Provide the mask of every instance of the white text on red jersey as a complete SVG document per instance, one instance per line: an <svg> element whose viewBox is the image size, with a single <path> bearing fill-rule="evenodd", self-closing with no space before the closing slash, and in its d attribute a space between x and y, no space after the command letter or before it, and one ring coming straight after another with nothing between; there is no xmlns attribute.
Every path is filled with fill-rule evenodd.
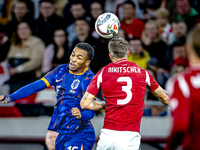
<svg viewBox="0 0 200 150"><path fill-rule="evenodd" d="M141 69L137 67L109 67L108 69L108 73L141 73Z"/></svg>

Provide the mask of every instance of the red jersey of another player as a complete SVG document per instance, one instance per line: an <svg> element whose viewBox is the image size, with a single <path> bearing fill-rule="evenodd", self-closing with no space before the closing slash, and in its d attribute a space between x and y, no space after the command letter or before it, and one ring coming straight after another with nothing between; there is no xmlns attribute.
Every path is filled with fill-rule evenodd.
<svg viewBox="0 0 200 150"><path fill-rule="evenodd" d="M200 94L200 66L196 67L189 68L184 74L181 74L171 80L167 85L167 89L171 98L169 105L171 107L173 119L173 126L171 134L171 136L169 139L168 149L171 150L175 149L180 143L183 139L183 142L184 150L199 150L200 148Z"/></svg>
<svg viewBox="0 0 200 150"><path fill-rule="evenodd" d="M132 62L129 62L126 58L121 60L115 63L111 63L103 68L95 75L87 89L87 92L93 95L96 95L101 87L103 91L105 97L106 107L106 114L104 120L104 127L102 128L121 131L134 131L139 132L140 128L141 116L142 118L144 107L144 102L145 90L148 85L151 91L153 91L157 89L159 85L157 83L154 79L151 74L150 74L145 70L140 67L136 64Z"/></svg>

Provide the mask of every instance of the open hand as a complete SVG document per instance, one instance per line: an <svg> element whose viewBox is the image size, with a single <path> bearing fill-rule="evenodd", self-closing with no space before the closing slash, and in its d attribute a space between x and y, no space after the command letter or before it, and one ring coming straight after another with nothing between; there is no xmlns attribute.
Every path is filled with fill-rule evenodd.
<svg viewBox="0 0 200 150"><path fill-rule="evenodd" d="M76 107L75 107L71 109L72 114L74 117L75 115L77 119L80 119L81 118L81 114L80 110Z"/></svg>

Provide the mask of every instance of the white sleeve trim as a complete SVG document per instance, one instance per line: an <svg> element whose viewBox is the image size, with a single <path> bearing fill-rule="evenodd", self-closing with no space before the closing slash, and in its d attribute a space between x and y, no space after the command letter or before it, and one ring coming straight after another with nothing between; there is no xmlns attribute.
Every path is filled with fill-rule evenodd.
<svg viewBox="0 0 200 150"><path fill-rule="evenodd" d="M145 71L146 73L146 83L150 86L151 85L150 80L150 79L149 75L147 71Z"/></svg>
<svg viewBox="0 0 200 150"><path fill-rule="evenodd" d="M102 82L102 75L104 68L98 76L97 81L97 89L99 89L100 85Z"/></svg>

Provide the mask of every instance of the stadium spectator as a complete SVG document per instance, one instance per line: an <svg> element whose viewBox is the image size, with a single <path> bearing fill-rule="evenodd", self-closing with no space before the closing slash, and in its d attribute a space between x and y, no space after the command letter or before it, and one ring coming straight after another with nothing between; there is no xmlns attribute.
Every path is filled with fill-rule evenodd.
<svg viewBox="0 0 200 150"><path fill-rule="evenodd" d="M179 40L175 42L175 43L168 47L168 51L166 52L168 52L166 56L167 60L166 58L166 63L170 65L167 67L170 67L166 70L172 71L171 70L174 64L180 63L186 66L189 66L189 62L187 57L186 48L186 43L185 45L186 40L185 37L181 37L183 38L177 39Z"/></svg>
<svg viewBox="0 0 200 150"><path fill-rule="evenodd" d="M97 110L103 108L104 104L99 103L93 100L93 99L100 89L100 87L103 91L105 99L105 105L106 109L104 121L104 126L102 130L101 129L100 139L97 145L97 150L112 149L131 149L138 150L140 146L140 139L141 137L139 133L140 127L141 118L143 114L144 106L144 100L145 90L148 85L153 93L159 98L161 102L167 105L168 103L168 97L163 90L149 73L145 70L141 68L136 64L127 60L128 52L128 42L123 39L119 38L112 38L108 45L110 54L109 55L112 62L108 65L102 68L95 76L92 80L87 89L85 94L81 100L80 104L83 109Z"/></svg>
<svg viewBox="0 0 200 150"><path fill-rule="evenodd" d="M54 131L59 133L59 134L56 140L56 149L62 150L67 149L82 149L91 150L95 141L95 132L93 127L90 121L94 116L94 111L86 110L82 111L80 105L80 101L94 75L88 67L94 55L94 49L89 44L85 43L78 43L74 49L70 57L70 63L68 64L61 65L56 68L48 73L40 79L34 82L23 87L14 93L7 95L1 95L0 100L4 104L29 96L44 89L53 85L56 90L57 98L57 102L54 108L54 112L49 125L48 130Z"/></svg>
<svg viewBox="0 0 200 150"><path fill-rule="evenodd" d="M106 12L110 12L116 14L119 18L121 21L123 18L124 17L122 11L123 13L123 7L122 9L123 3L127 0L105 0L105 6L104 8ZM135 17L138 18L142 18L142 14L140 8L140 6L138 0L132 0L132 1L135 5Z"/></svg>
<svg viewBox="0 0 200 150"><path fill-rule="evenodd" d="M12 14L12 18L8 23L6 26L5 31L7 36L10 37L11 37L13 33L16 29L17 24L21 21L24 21L29 23L32 30L34 33L34 20L33 15L29 12L32 12L31 9L30 3L28 1L24 0L16 0L18 1L14 1L13 4Z"/></svg>
<svg viewBox="0 0 200 150"><path fill-rule="evenodd" d="M119 28L119 30L117 36L125 40L128 40L128 36L126 32L123 28Z"/></svg>
<svg viewBox="0 0 200 150"><path fill-rule="evenodd" d="M135 18L135 4L130 0L128 0L123 3L123 15L124 17L122 21L121 22L121 27L124 28L129 38L138 37L140 37L141 39L142 32L144 29L144 23L139 19Z"/></svg>
<svg viewBox="0 0 200 150"><path fill-rule="evenodd" d="M155 57L158 61L158 66L159 68L157 70L157 80L159 84L163 87L164 87L166 79L167 78L166 73L167 73L165 69L167 67L165 63L166 58L166 48L167 48L166 44L162 39L160 33L159 27L156 21L150 20L145 25L145 29L143 32L142 36L143 48L148 51L151 57Z"/></svg>
<svg viewBox="0 0 200 150"><path fill-rule="evenodd" d="M150 58L150 56L148 52L142 48L142 42L140 38L135 37L135 38L130 39L129 41L129 45L130 55L128 56L128 60L135 63L139 66L144 69L147 69L147 62Z"/></svg>
<svg viewBox="0 0 200 150"><path fill-rule="evenodd" d="M44 150L55 150L56 146L55 148L55 142L57 137L59 133L56 133L58 132L48 130L45 137L45 144L46 146Z"/></svg>
<svg viewBox="0 0 200 150"><path fill-rule="evenodd" d="M187 66L183 65L185 64L179 63L177 64L175 64L172 68L171 72L171 76L179 74L184 72L185 71Z"/></svg>
<svg viewBox="0 0 200 150"><path fill-rule="evenodd" d="M53 41L53 35L54 31L58 28L63 28L64 30L65 26L63 22L63 19L55 14L55 8L54 4L52 0L40 0L40 15L38 19L36 20L35 31L35 35L42 39L44 42L46 46L52 43Z"/></svg>
<svg viewBox="0 0 200 150"><path fill-rule="evenodd" d="M169 15L169 13L167 9L163 8L158 8L160 9L157 9L155 13L156 19L156 21L160 27L160 31L163 41L166 42L168 41L168 37L170 33L171 29L171 26L168 19Z"/></svg>
<svg viewBox="0 0 200 150"><path fill-rule="evenodd" d="M93 2L90 6L91 21L90 27L91 27L92 34L94 37L99 38L99 36L95 30L95 22L99 15L101 15L104 11L100 2Z"/></svg>
<svg viewBox="0 0 200 150"><path fill-rule="evenodd" d="M61 29L58 29L54 31L54 42L47 46L44 55L42 69L42 73L44 74L53 69L59 65L69 63L69 59L70 53L69 51L67 38L65 30Z"/></svg>
<svg viewBox="0 0 200 150"><path fill-rule="evenodd" d="M190 5L189 0L177 0L176 5L176 9L178 13L177 19L183 21L187 24L187 27L188 31L193 28L196 24L200 23L200 20L198 12L193 8Z"/></svg>
<svg viewBox="0 0 200 150"><path fill-rule="evenodd" d="M6 35L6 34L2 32L2 34L0 31L0 54L1 52L0 58L0 62L4 61L6 59L10 46L10 41Z"/></svg>
<svg viewBox="0 0 200 150"><path fill-rule="evenodd" d="M181 40L186 37L187 27L184 21L174 21L173 23L172 21L172 25L173 33L172 31L169 35L169 37L167 45L170 46L174 44L176 42Z"/></svg>
<svg viewBox="0 0 200 150"><path fill-rule="evenodd" d="M72 45L73 40L74 41L77 36L77 34L75 30L75 20L82 17L85 17L86 11L84 4L79 0L76 0L72 2L71 7L71 13L73 17L73 21L66 29L68 35L69 47L73 46ZM90 18L88 17L85 18L89 21L90 21Z"/></svg>
<svg viewBox="0 0 200 150"><path fill-rule="evenodd" d="M29 83L34 81L41 76L41 71L42 61L44 50L44 45L42 41L38 38L34 36L32 36L32 32L30 27L28 23L26 22L20 22L17 26L16 30L13 35L11 39L11 44L6 60L8 64L9 68L9 72L11 77L9 81L7 82L10 84L11 92L15 91L21 87Z"/></svg>
<svg viewBox="0 0 200 150"><path fill-rule="evenodd" d="M102 43L97 39L91 36L90 31L90 23L84 18L80 18L75 21L75 29L78 36L73 42L72 48L71 51L72 51L76 44L80 42L84 42L88 43L94 47L95 53L94 58L91 62L90 65L90 69L95 73L97 73L101 68L107 64L108 64L108 52L103 47Z"/></svg>
<svg viewBox="0 0 200 150"><path fill-rule="evenodd" d="M10 21L11 17L11 5L14 0L2 0L2 2L0 8L0 27L3 28L3 26L8 25L6 24Z"/></svg>
<svg viewBox="0 0 200 150"><path fill-rule="evenodd" d="M199 143L200 135L200 131L199 127L200 125L200 121L199 116L200 118L199 109L200 106L199 101L199 97L200 85L199 87L200 75L199 77L200 71L199 67L200 65L200 27L195 27L189 34L187 38L187 50L189 54L190 66L187 71L174 77L169 81L167 85L167 89L169 90L170 102L169 104L172 112L172 127L171 134L169 138L168 143L167 150L175 150L179 144L183 145L183 150L187 150L189 149L194 150L198 150L200 146L200 141Z"/></svg>

